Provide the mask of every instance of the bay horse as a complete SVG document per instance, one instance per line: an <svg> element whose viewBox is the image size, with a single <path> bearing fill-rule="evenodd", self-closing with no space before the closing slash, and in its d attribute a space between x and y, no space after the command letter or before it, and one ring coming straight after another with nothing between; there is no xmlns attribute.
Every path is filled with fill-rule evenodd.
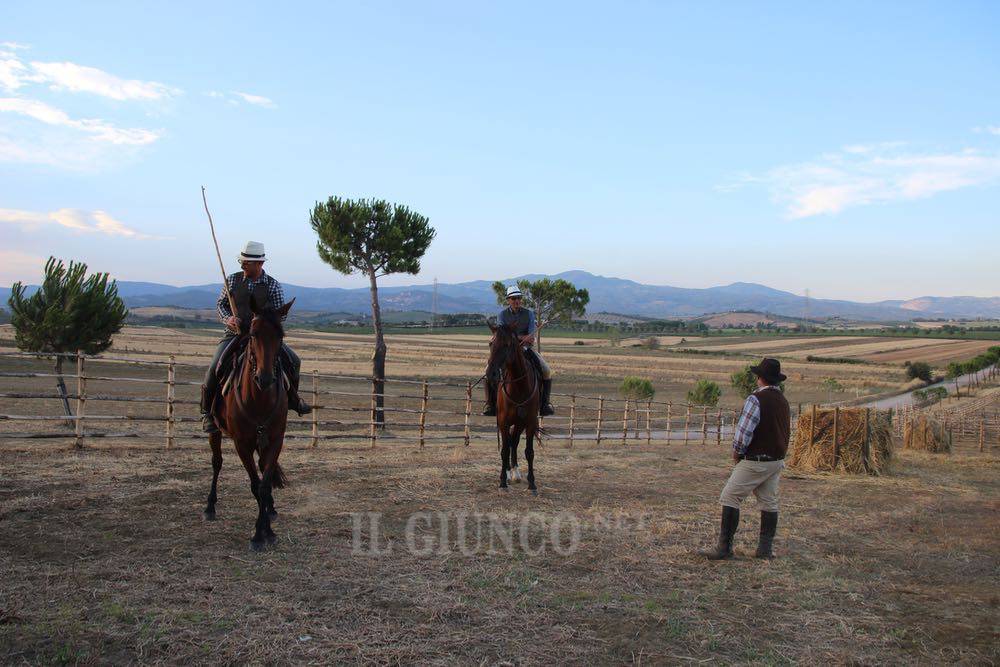
<svg viewBox="0 0 1000 667"><path fill-rule="evenodd" d="M258 552L278 540L271 526L271 520L276 517L272 489L285 487L287 481L278 460L282 449L288 410L288 397L278 359L284 333L282 322L294 302L294 298L279 309L259 309L251 298L252 319L248 327L245 353L233 362L237 365L228 392L216 399L215 420L222 431L231 438L249 477L251 491L258 503L258 516L249 548ZM208 436L212 454L213 477L204 516L207 520L214 520L217 497L217 483L222 464L222 433L216 432Z"/></svg>
<svg viewBox="0 0 1000 667"><path fill-rule="evenodd" d="M486 371L489 378L497 378L497 425L501 458L500 489L508 489L508 481L520 481L521 477L517 461L517 451L522 432L526 435L525 456L528 463L528 489L534 494L538 494L533 469L535 437L541 433L538 421L540 394L540 377L534 365L528 360L518 336L512 328L505 326L496 326L490 323L490 328L493 334L490 345L490 356Z"/></svg>

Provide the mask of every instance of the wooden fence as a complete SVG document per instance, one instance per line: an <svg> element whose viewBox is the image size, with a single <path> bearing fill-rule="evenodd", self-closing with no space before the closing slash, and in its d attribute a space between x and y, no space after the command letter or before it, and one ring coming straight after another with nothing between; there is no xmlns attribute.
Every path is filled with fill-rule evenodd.
<svg viewBox="0 0 1000 667"><path fill-rule="evenodd" d="M163 360L137 359L121 355L62 355L75 360L75 372L62 375L77 386L68 396L75 405L75 414L0 414L0 439L73 439L79 448L90 438L163 438L166 448L183 439L202 439L197 393L206 364L177 362L173 356ZM307 441L314 448L320 441L365 440L374 448L379 441L408 440L421 447L437 441L468 445L474 439L496 440L495 420L479 416L474 383L407 379L386 379L384 423L374 421L374 407L377 397L371 377L331 374L303 370L300 392L315 408L305 419L290 415L286 439ZM553 393L560 414L542 420L548 439L563 440L568 446L643 443L727 445L738 417L738 410L664 401L628 399L572 393ZM1000 432L997 416L966 414L949 425L964 434L980 432L980 440ZM9 378L9 384L42 379L55 380L57 374L32 368L0 371L0 378ZM0 399L31 401L61 399L60 393L13 389L0 392ZM26 431L10 426L34 422L73 426L62 430ZM50 353L0 352L0 357L22 361L55 357ZM891 418L899 435L913 409L895 412ZM153 395L126 391L127 387L142 387L159 386ZM804 407L800 403L792 409L793 428ZM97 391L113 383L117 394ZM112 424L128 425L127 430L108 430ZM128 374L114 373L115 368L137 369ZM98 423L103 430L86 428Z"/></svg>
<svg viewBox="0 0 1000 667"><path fill-rule="evenodd" d="M0 423L13 424L28 422L72 425L72 429L39 431L0 429L0 439L73 439L81 448L89 438L139 438L162 437L167 448L184 438L204 439L200 429L185 428L199 423L197 392L201 379L180 379L181 372L202 374L206 365L175 361L174 357L155 361L118 355L64 355L75 360L75 371L62 374L77 389L68 393L76 414L0 414ZM300 392L314 407L312 414L300 419L291 413L286 438L307 440L313 447L323 440L364 439L373 447L382 440L413 440L420 448L431 442L453 442L467 445L474 439L496 439L495 420L480 416L475 383L406 379L385 379L385 423L375 422L373 408L377 395L370 377L332 374L303 370ZM565 440L570 447L582 443L626 445L641 442L721 444L731 434L739 411L680 403L574 394L552 393L561 414L542 420L548 439ZM62 401L56 391L26 391L9 385L35 379L55 379L57 373L33 368L0 371L0 378L10 378L0 399ZM0 357L36 360L55 357L50 353L0 352ZM122 390L127 386L159 386L159 391L146 391L144 396ZM130 367L144 372L119 373L109 369ZM108 430L108 424L128 424L128 430ZM111 383L117 393L97 391ZM125 405L124 414L106 406ZM86 427L101 424L101 431Z"/></svg>

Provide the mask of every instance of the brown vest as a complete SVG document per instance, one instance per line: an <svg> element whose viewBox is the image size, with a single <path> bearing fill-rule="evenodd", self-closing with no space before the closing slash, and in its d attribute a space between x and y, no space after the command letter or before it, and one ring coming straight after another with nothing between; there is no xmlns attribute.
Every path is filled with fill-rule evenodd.
<svg viewBox="0 0 1000 667"><path fill-rule="evenodd" d="M750 455L766 455L779 459L784 459L787 450L790 434L790 408L787 400L779 389L761 389L754 394L758 400L760 407L760 420L754 431L751 442L745 454Z"/></svg>
<svg viewBox="0 0 1000 667"><path fill-rule="evenodd" d="M263 281L258 282L251 291L248 286L248 281L243 273L236 273L234 277L234 286L232 290L232 295L237 311L237 315L247 327L252 319L252 313L250 305L252 297L258 309L262 310L271 307L268 290Z"/></svg>

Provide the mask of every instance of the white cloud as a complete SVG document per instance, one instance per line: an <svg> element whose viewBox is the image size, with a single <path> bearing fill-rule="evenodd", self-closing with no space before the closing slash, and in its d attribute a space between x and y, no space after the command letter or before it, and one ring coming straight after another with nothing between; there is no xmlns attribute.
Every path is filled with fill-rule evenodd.
<svg viewBox="0 0 1000 667"><path fill-rule="evenodd" d="M68 127L87 133L97 140L114 144L141 145L150 144L159 138L160 132L138 128L119 128L101 119L72 119L63 111L39 101L20 98L0 98L0 112L9 112L32 118L47 125Z"/></svg>
<svg viewBox="0 0 1000 667"><path fill-rule="evenodd" d="M0 209L0 224L12 224L29 231L35 231L47 225L54 224L82 233L96 233L135 239L160 239L165 238L145 234L129 227L102 210L86 211L75 209L64 208L49 212L40 212L11 209Z"/></svg>
<svg viewBox="0 0 1000 667"><path fill-rule="evenodd" d="M246 103L267 108L275 108L276 104L269 98L262 96L236 91L232 93L241 99Z"/></svg>
<svg viewBox="0 0 1000 667"><path fill-rule="evenodd" d="M984 133L993 135L1000 136L1000 126L988 125L973 128L973 131L977 133Z"/></svg>
<svg viewBox="0 0 1000 667"><path fill-rule="evenodd" d="M48 63L35 61L29 64L34 74L33 81L48 83L54 90L67 90L73 92L85 92L120 101L132 100L147 101L157 101L180 94L181 90L153 81L144 81L132 79L123 79L102 70L69 62L52 62Z"/></svg>
<svg viewBox="0 0 1000 667"><path fill-rule="evenodd" d="M836 214L848 208L879 203L924 199L943 192L1000 182L1000 153L968 149L947 153L917 153L901 148L906 145L895 142L860 146L848 146L838 152L823 155L812 161L776 167L761 175L744 177L740 182L760 184L769 189L773 200L785 208L786 216L793 219Z"/></svg>

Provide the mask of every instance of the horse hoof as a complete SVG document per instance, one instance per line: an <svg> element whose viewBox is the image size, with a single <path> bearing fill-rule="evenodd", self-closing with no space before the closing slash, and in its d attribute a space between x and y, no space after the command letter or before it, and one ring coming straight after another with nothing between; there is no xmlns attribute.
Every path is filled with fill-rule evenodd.
<svg viewBox="0 0 1000 667"><path fill-rule="evenodd" d="M250 550L254 552L260 552L265 550L268 544L263 540L259 540L250 539Z"/></svg>
<svg viewBox="0 0 1000 667"><path fill-rule="evenodd" d="M538 495L538 491L537 488L533 488L529 487L530 492L531 490L532 495L536 496Z"/></svg>
<svg viewBox="0 0 1000 667"><path fill-rule="evenodd" d="M205 510L203 513L203 517L205 521L212 521L216 520L216 514L215 510Z"/></svg>
<svg viewBox="0 0 1000 667"><path fill-rule="evenodd" d="M501 484L499 488L499 489L501 492L505 492L509 491L509 487L505 484Z"/></svg>
<svg viewBox="0 0 1000 667"><path fill-rule="evenodd" d="M278 540L277 535L273 533L269 533L265 538L266 541L268 545L274 545Z"/></svg>
<svg viewBox="0 0 1000 667"><path fill-rule="evenodd" d="M512 472L512 476L514 483L518 483L522 481L522 476L518 467L515 467Z"/></svg>

